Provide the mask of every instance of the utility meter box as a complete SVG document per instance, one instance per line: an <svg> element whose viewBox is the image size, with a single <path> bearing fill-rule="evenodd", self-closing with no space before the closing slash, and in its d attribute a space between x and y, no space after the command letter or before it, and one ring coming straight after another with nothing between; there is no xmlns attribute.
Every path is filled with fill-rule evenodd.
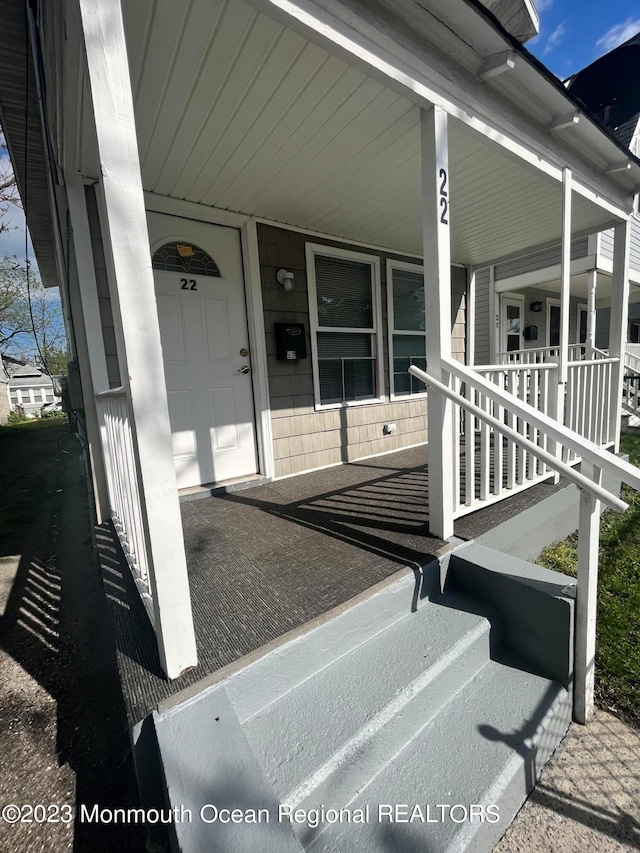
<svg viewBox="0 0 640 853"><path fill-rule="evenodd" d="M307 358L305 328L304 324L298 323L274 323L277 360L298 360Z"/></svg>

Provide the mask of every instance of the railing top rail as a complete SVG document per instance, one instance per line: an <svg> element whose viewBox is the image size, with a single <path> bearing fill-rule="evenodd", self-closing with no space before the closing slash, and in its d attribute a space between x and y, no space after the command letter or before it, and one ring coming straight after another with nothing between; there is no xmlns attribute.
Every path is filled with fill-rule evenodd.
<svg viewBox="0 0 640 853"><path fill-rule="evenodd" d="M514 355L524 353L541 352L551 350L556 350L560 347L532 347L532 348L504 351L499 351L497 355ZM570 346L575 346L574 344L570 344Z"/></svg>
<svg viewBox="0 0 640 853"><path fill-rule="evenodd" d="M613 357L602 357L604 358L590 359L572 361L568 362L568 367L581 366L588 366L597 365L618 363L620 359Z"/></svg>
<svg viewBox="0 0 640 853"><path fill-rule="evenodd" d="M475 365L469 367L475 372L485 371L508 371L531 370L555 370L558 366L556 362L538 362L536 363L499 364L481 365Z"/></svg>
<svg viewBox="0 0 640 853"><path fill-rule="evenodd" d="M113 397L121 397L126 396L126 388L123 386L119 386L119 387L95 393L96 400Z"/></svg>
<svg viewBox="0 0 640 853"><path fill-rule="evenodd" d="M510 394L458 362L444 358L442 362L447 371L466 382L514 414L526 419L530 424L546 433L551 439L561 443L592 464L621 478L627 484L640 492L640 469L604 450L570 430L550 417ZM415 368L410 368L411 372L422 378L414 372Z"/></svg>
<svg viewBox="0 0 640 853"><path fill-rule="evenodd" d="M628 504L609 492L601 486L569 466L513 429L492 416L464 398L460 397L456 392L419 369L411 366L408 371L439 393L456 402L463 408L521 446L527 451L561 474L580 488L584 489L615 511L622 512L628 508Z"/></svg>

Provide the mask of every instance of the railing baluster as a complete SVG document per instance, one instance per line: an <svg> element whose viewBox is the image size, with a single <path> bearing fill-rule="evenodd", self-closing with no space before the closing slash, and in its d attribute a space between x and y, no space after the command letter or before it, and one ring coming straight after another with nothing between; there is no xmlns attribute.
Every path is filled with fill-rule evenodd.
<svg viewBox="0 0 640 853"><path fill-rule="evenodd" d="M516 446L512 439L507 439L507 488L512 489L516 483ZM508 380L507 388L509 393L515 396L517 374L513 371L508 374ZM508 426L515 431L517 418L514 412L510 411L508 415Z"/></svg>
<svg viewBox="0 0 640 853"><path fill-rule="evenodd" d="M465 410L465 502L466 506L471 506L475 501L475 417L467 410ZM474 401L475 392L467 382L465 385L465 399L473 403Z"/></svg>

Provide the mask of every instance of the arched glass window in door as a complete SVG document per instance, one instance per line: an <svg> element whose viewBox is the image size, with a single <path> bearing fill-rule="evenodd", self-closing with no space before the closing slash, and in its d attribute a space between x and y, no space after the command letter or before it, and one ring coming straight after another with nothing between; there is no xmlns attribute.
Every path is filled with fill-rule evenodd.
<svg viewBox="0 0 640 853"><path fill-rule="evenodd" d="M194 244L177 241L164 244L152 255L152 268L156 270L214 277L221 277L219 267L210 255Z"/></svg>

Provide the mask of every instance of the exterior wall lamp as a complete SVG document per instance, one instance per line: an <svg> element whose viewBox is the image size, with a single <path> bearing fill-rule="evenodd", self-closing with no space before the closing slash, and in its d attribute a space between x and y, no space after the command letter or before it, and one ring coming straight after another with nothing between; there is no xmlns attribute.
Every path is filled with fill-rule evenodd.
<svg viewBox="0 0 640 853"><path fill-rule="evenodd" d="M284 269L280 269L277 273L276 277L278 282L282 285L285 291L292 291L294 286L294 276L293 272L288 271Z"/></svg>
<svg viewBox="0 0 640 853"><path fill-rule="evenodd" d="M530 310L535 313L538 313L542 311L543 303L540 301L535 301L530 304Z"/></svg>

